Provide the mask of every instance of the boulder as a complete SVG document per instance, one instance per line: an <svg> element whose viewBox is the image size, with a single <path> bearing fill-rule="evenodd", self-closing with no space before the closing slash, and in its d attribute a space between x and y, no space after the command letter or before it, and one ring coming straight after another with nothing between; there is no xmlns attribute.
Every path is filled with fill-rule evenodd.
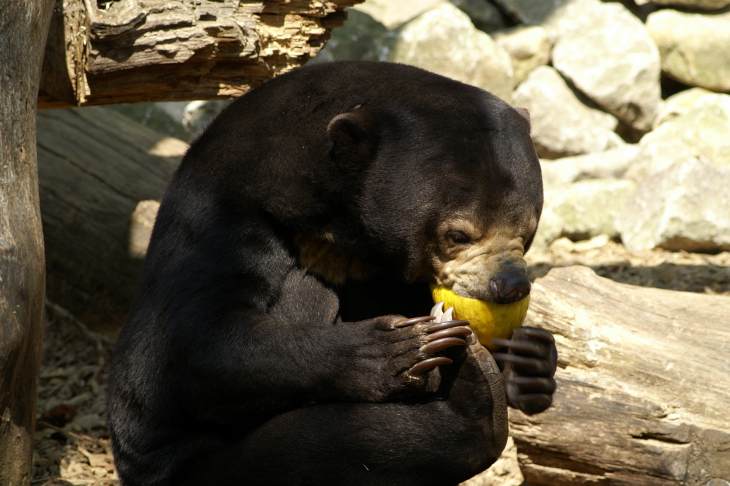
<svg viewBox="0 0 730 486"><path fill-rule="evenodd" d="M540 26L526 26L495 34L495 41L511 56L515 82L518 85L525 80L531 71L538 67L549 63L551 54L552 42L548 32Z"/></svg>
<svg viewBox="0 0 730 486"><path fill-rule="evenodd" d="M706 10L718 10L730 6L730 0L634 0L637 5L653 4L662 5L680 6L693 9Z"/></svg>
<svg viewBox="0 0 730 486"><path fill-rule="evenodd" d="M510 56L490 38L487 34L476 29L467 15L449 3L445 3L427 12L405 25L399 32L390 56L390 61L413 65L485 89L506 100L510 100L514 82Z"/></svg>
<svg viewBox="0 0 730 486"><path fill-rule="evenodd" d="M383 24L366 13L352 8L348 13L347 21L341 26L333 29L330 39L313 62L326 62L331 61L354 60L382 61L387 59L395 36L393 32L387 29Z"/></svg>
<svg viewBox="0 0 730 486"><path fill-rule="evenodd" d="M369 0L353 7L353 9L367 14L380 23L389 29L394 29L404 24L425 12L445 2L446 0Z"/></svg>
<svg viewBox="0 0 730 486"><path fill-rule="evenodd" d="M581 30L595 22L604 4L599 0L554 0L555 6L541 24L547 29L556 37L569 35L574 31Z"/></svg>
<svg viewBox="0 0 730 486"><path fill-rule="evenodd" d="M487 32L491 32L503 28L507 25L507 21L497 7L486 0L450 0L451 3L463 11L469 16L476 27L481 30Z"/></svg>
<svg viewBox="0 0 730 486"><path fill-rule="evenodd" d="M232 103L232 100L198 100L190 102L186 105L183 114L182 122L185 129L189 132L191 140L198 138L210 124L226 107Z"/></svg>
<svg viewBox="0 0 730 486"><path fill-rule="evenodd" d="M534 259L539 259L547 253L552 242L560 238L562 233L562 221L560 217L547 202L543 209L535 236L528 254ZM552 198L548 192L545 196Z"/></svg>
<svg viewBox="0 0 730 486"><path fill-rule="evenodd" d="M674 165L683 163L690 160L701 159L720 168L730 167L730 112L730 106L718 103L694 108L663 123L642 138L639 144L641 149L636 163L632 165L625 176L636 181L640 181L649 176L665 170Z"/></svg>
<svg viewBox="0 0 730 486"><path fill-rule="evenodd" d="M193 101L158 102L109 105L107 108L111 111L119 113L158 133L190 142L199 136L210 123L224 108L230 104L232 100L195 100Z"/></svg>
<svg viewBox="0 0 730 486"><path fill-rule="evenodd" d="M616 222L624 245L632 251L637 251L660 247L670 250L707 251L711 252L730 250L730 166L722 167L696 157L671 166L663 171L655 173L638 184L637 190L627 201Z"/></svg>
<svg viewBox="0 0 730 486"><path fill-rule="evenodd" d="M655 128L663 123L674 119L698 108L704 108L717 106L726 112L730 114L730 95L717 93L701 88L692 88L680 92L666 99L660 107L657 117L654 123Z"/></svg>
<svg viewBox="0 0 730 486"><path fill-rule="evenodd" d="M595 7L587 9L582 18L591 21L570 26L567 32L560 32L552 53L553 66L572 82L575 87L600 106L627 124L641 131L650 131L660 100L660 63L659 52L641 21L622 5L618 3L598 3ZM620 42L615 38L620 34Z"/></svg>
<svg viewBox="0 0 730 486"><path fill-rule="evenodd" d="M181 117L182 111L187 102L152 102L148 103L135 103L113 104L108 106L109 110L119 113L159 133L184 140L188 139L189 134L182 124Z"/></svg>
<svg viewBox="0 0 730 486"><path fill-rule="evenodd" d="M508 14L520 22L526 24L539 24L544 22L549 19L552 15L564 5L570 2L570 0L496 0L495 3L499 4Z"/></svg>
<svg viewBox="0 0 730 486"><path fill-rule="evenodd" d="M730 12L718 14L701 14L682 12L667 9L652 13L647 19L647 27L660 52L662 70L670 76L683 83L718 91L730 91L730 27Z"/></svg>
<svg viewBox="0 0 730 486"><path fill-rule="evenodd" d="M626 144L603 152L543 161L542 166L543 180L546 188L552 188L578 181L587 179L618 178L623 176L639 156L640 148L638 144Z"/></svg>
<svg viewBox="0 0 730 486"><path fill-rule="evenodd" d="M597 179L576 182L564 188L545 192L545 204L560 222L560 236L566 236L574 240L582 240L601 235L613 237L618 235L615 221L624 203L632 194L636 186L632 181L615 179Z"/></svg>
<svg viewBox="0 0 730 486"><path fill-rule="evenodd" d="M533 140L540 156L546 158L557 158L565 156L604 151L622 144L620 137L613 131L619 122L612 115L588 107L580 101L557 72L552 67L542 66L532 71L526 80L518 87L513 96L513 103L517 106L525 107L530 111L531 117Z"/></svg>

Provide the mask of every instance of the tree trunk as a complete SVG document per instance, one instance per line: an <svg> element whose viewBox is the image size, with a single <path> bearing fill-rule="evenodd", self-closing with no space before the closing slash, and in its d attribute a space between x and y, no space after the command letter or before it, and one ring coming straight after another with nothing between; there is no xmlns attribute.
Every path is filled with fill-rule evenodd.
<svg viewBox="0 0 730 486"><path fill-rule="evenodd" d="M43 302L44 298L44 255L38 199L35 119L40 73L48 27L52 12L53 0L3 0L0 6L0 379L0 485L14 485L30 484L32 443L34 425L36 383L40 358Z"/></svg>
<svg viewBox="0 0 730 486"><path fill-rule="evenodd" d="M160 199L187 146L183 141L163 136L109 109L90 107L76 110L50 110L40 113L38 119L38 152L41 206L46 245L49 298L69 309L83 321L98 330L116 331L124 319L138 286L145 250L156 212L156 202L143 202ZM149 205L155 209L150 216Z"/></svg>
<svg viewBox="0 0 730 486"><path fill-rule="evenodd" d="M583 266L553 270L534 284L528 321L555 333L559 351L558 391L553 409L533 417L510 411L511 431L517 445L523 474L530 485L576 485L597 484L626 485L686 485L727 484L712 479L730 480L730 298L631 286L599 277Z"/></svg>
<svg viewBox="0 0 730 486"><path fill-rule="evenodd" d="M107 2L105 8L98 8L96 0L65 0L60 2L51 29L40 97L41 106L62 106L147 101L201 99L239 96L272 77L304 64L322 48L332 28L344 21L343 9L363 0L176 0L118 0Z"/></svg>

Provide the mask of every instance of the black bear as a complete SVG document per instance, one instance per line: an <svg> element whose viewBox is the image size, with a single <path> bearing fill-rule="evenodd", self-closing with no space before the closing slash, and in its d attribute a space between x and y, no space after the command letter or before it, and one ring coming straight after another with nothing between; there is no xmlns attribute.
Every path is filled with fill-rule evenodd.
<svg viewBox="0 0 730 486"><path fill-rule="evenodd" d="M523 258L535 233L542 206L542 179L525 116L485 91L412 67L383 63L349 62L308 66L275 79L231 104L190 148L162 200L146 260L140 294L118 341L111 366L108 413L117 468L123 485L198 485L455 484L487 468L499 455L507 438L506 403L532 414L549 407L555 387L556 350L550 333L523 327L493 355L475 341L465 321L440 322L426 315L432 304L428 285L445 285L464 295L500 302L518 301L530 291Z"/></svg>

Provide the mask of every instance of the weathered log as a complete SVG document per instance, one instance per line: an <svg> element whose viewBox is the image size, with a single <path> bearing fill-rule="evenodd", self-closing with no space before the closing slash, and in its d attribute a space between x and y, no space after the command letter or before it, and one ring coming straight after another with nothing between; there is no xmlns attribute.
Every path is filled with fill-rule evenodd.
<svg viewBox="0 0 730 486"><path fill-rule="evenodd" d="M553 332L556 336L559 352L558 390L553 409L532 418L511 410L511 431L516 443L523 473L529 485L576 485L597 484L626 485L685 485L727 484L713 479L730 481L730 298L631 286L598 277L588 268L573 267L553 270L534 284L528 321Z"/></svg>
<svg viewBox="0 0 730 486"><path fill-rule="evenodd" d="M115 327L122 322L136 291L148 235L153 222L139 206L141 201L160 199L187 145L179 140L163 136L111 110L92 107L80 109L44 111L38 115L38 149L40 194L48 273L48 295L53 301L62 303L88 324Z"/></svg>
<svg viewBox="0 0 730 486"><path fill-rule="evenodd" d="M35 109L45 42L52 9L52 0L5 0L0 7L0 485L24 485L30 483L32 441L35 411L36 380L40 362L43 303L44 299L44 269L43 246L38 200L35 137Z"/></svg>
<svg viewBox="0 0 730 486"><path fill-rule="evenodd" d="M199 99L239 96L270 78L303 64L322 48L332 28L341 24L345 17L343 9L363 0L244 0L235 2L215 0L116 0L108 2L101 9L95 0L58 0L50 34L40 98L40 107L100 104L143 101Z"/></svg>

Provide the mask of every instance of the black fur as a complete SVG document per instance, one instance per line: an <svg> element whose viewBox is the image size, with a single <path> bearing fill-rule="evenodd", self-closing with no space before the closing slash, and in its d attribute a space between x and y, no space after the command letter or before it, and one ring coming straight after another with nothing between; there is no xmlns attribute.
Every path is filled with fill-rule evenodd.
<svg viewBox="0 0 730 486"><path fill-rule="evenodd" d="M505 103L478 89L407 66L370 63L339 63L309 66L275 79L232 104L189 149L162 202L148 252L140 295L120 336L113 358L109 399L109 417L117 466L124 485L213 484L454 484L488 467L503 449L506 430L501 376L487 369L492 362L482 347L450 352L456 364L442 369L444 384L438 398L429 392L426 381L409 380L401 372L421 354L402 345L424 338L423 325L395 330L396 315L423 315L429 311L429 255L437 222L469 202L478 201L485 217L509 221L528 211L539 216L542 200L539 166L530 142L527 122ZM366 281L332 285L306 271L298 259L298 235L321 235L326 229L338 249L361 260L370 271Z"/></svg>

